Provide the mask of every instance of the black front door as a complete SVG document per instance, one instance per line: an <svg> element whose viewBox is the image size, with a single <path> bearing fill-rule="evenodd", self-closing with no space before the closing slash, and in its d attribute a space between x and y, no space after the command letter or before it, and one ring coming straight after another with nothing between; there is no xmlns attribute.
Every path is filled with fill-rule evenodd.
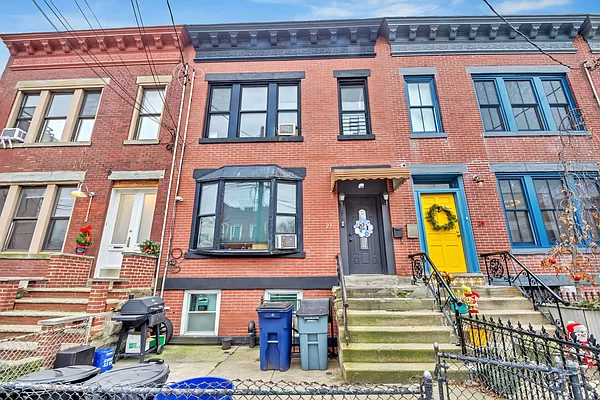
<svg viewBox="0 0 600 400"><path fill-rule="evenodd" d="M347 196L345 201L346 209L346 215L348 238L348 256L349 270L350 274L380 274L384 273L385 261L382 240L382 223L381 210L379 196L357 197Z"/></svg>

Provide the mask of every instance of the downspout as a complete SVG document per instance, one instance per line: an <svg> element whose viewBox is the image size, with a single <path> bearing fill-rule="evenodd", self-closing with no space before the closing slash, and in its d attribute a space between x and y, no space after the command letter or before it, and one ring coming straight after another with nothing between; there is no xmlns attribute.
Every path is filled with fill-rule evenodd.
<svg viewBox="0 0 600 400"><path fill-rule="evenodd" d="M170 253L172 245L176 211L178 201L177 199L180 187L180 180L185 153L188 129L193 93L195 77L195 69L192 73L190 92L185 125L183 135L182 147L181 151L175 190L175 197L173 200L173 206L171 222L168 241L167 244L167 258ZM168 258L166 259L161 286L160 296L163 297L166 277L168 269ZM186 65L186 77L187 75L187 63Z"/></svg>
<svg viewBox="0 0 600 400"><path fill-rule="evenodd" d="M586 60L583 64L586 75L586 76L591 87L594 95L594 97L599 108L600 110L600 99L598 95L597 91L593 83L593 81L589 72L589 69L587 63L589 62Z"/></svg>
<svg viewBox="0 0 600 400"><path fill-rule="evenodd" d="M173 154L170 171L168 189L166 200L166 208L164 212L160 244L160 249L163 249L166 226L169 207L169 200L171 195L173 180L173 176L175 165L178 145L177 144L179 139L182 115L187 83L187 79L183 83L183 92L181 98L176 134L173 145ZM154 276L153 295L156 295L160 266L160 255L155 269ZM187 77L188 65L186 62L185 67L185 72L184 76ZM166 254L166 259L168 262L168 251ZM186 128L187 130L187 123Z"/></svg>

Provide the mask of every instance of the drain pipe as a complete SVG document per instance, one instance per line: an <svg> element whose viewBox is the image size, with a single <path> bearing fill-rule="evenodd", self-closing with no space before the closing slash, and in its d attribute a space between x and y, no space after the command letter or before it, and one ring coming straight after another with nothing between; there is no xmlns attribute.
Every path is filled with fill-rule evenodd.
<svg viewBox="0 0 600 400"><path fill-rule="evenodd" d="M590 74L589 72L588 61L586 60L583 64L584 69L589 83L592 89L594 97L599 108L600 108L600 99L597 92Z"/></svg>
<svg viewBox="0 0 600 400"><path fill-rule="evenodd" d="M164 291L165 281L168 269L168 255L170 254L172 245L176 211L178 200L177 201L180 187L180 181L185 153L188 129L193 93L196 70L192 70L192 74L189 99L185 124L183 135L182 146L175 189L175 197L173 200L173 206L171 222L168 241L167 244L167 259L165 263L165 267L163 273L160 294L162 298ZM186 77L187 75L187 64L186 66Z"/></svg>
<svg viewBox="0 0 600 400"><path fill-rule="evenodd" d="M187 77L188 65L186 62L185 67L185 75L186 79L183 84L183 91L179 108L179 113L176 134L174 141L173 154L170 171L168 188L166 200L166 208L164 212L160 243L160 249L162 250L164 243L164 238L165 234L168 211L169 200L171 195L173 180L173 176L175 165L178 145L177 144L179 139L182 115L187 83ZM153 295L156 295L158 279L160 270L160 260L161 256L160 255L155 269L153 291ZM166 260L168 261L168 251Z"/></svg>

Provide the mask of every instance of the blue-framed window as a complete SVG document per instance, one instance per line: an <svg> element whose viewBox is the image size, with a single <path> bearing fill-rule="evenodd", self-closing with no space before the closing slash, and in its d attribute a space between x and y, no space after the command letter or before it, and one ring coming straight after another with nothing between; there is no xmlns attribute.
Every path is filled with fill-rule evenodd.
<svg viewBox="0 0 600 400"><path fill-rule="evenodd" d="M561 218L566 205L563 179L560 175L537 174L530 175L502 175L498 177L499 188L504 209L505 217L511 241L513 247L550 247L561 240L561 233L568 232ZM577 219L585 219L586 225L591 226L590 239L597 240L600 236L598 228L600 200L600 193L597 179L592 178L579 180L569 185L578 189L577 197L585 205L579 208Z"/></svg>
<svg viewBox="0 0 600 400"><path fill-rule="evenodd" d="M434 133L443 132L442 128L440 112L436 92L434 78L433 76L406 76L405 82L411 125L411 131L414 133Z"/></svg>
<svg viewBox="0 0 600 400"><path fill-rule="evenodd" d="M474 75L474 83L483 125L486 132L534 132L568 130L581 130L578 117L574 111L575 105L564 75L508 75Z"/></svg>
<svg viewBox="0 0 600 400"><path fill-rule="evenodd" d="M299 82L264 82L266 83L230 84L216 84L210 86L204 137L213 139L236 138L259 138L281 136L300 136L300 97Z"/></svg>

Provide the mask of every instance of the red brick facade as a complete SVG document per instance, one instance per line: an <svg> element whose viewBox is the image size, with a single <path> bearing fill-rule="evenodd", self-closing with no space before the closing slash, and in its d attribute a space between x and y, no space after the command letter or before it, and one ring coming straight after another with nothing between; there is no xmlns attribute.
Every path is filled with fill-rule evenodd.
<svg viewBox="0 0 600 400"><path fill-rule="evenodd" d="M67 288L70 287L82 287L87 286L88 280L92 271L92 267L94 259L93 257L68 254L61 254L51 256L48 269L48 282L47 287Z"/></svg>

